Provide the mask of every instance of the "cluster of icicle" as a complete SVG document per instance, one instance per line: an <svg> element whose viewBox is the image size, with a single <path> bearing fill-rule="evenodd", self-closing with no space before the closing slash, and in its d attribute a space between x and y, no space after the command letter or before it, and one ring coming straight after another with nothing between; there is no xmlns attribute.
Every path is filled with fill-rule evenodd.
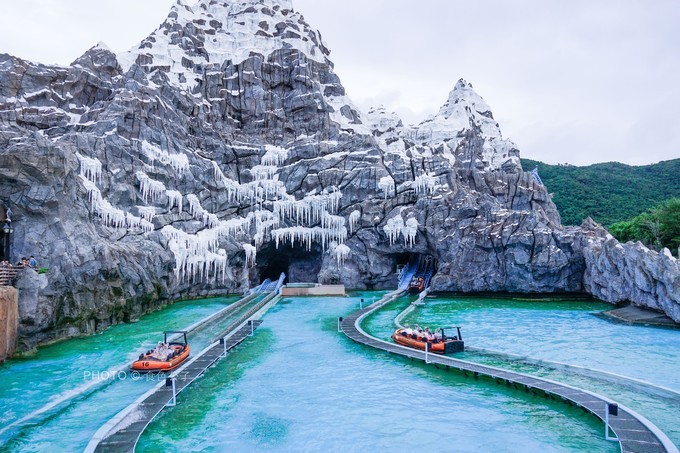
<svg viewBox="0 0 680 453"><path fill-rule="evenodd" d="M174 170L179 173L189 168L189 164L188 157L184 154L171 154L145 141L141 141L141 152L152 162L157 161L165 165L169 165Z"/></svg>
<svg viewBox="0 0 680 453"><path fill-rule="evenodd" d="M228 264L228 258L225 250L218 248L220 233L217 229L204 229L195 234L190 234L167 225L161 231L168 240L168 248L175 256L175 276L178 281L186 280L190 282L203 281L218 278L223 282L231 276Z"/></svg>
<svg viewBox="0 0 680 453"><path fill-rule="evenodd" d="M404 243L405 247L412 247L414 246L419 224L415 218L408 218L405 223L400 213L396 215L396 216L388 220L383 228L383 229L389 240L391 245L397 241L400 235L404 237Z"/></svg>
<svg viewBox="0 0 680 453"><path fill-rule="evenodd" d="M115 207L107 200L103 197L97 183L101 181L102 167L101 162L95 158L91 158L77 154L80 164L79 174L87 191L90 204L90 211L100 217L102 224L108 227L115 228L138 229L144 232L151 232L154 228L150 220L154 217L148 215L148 211L143 213L140 210L142 217L138 217Z"/></svg>
<svg viewBox="0 0 680 453"><path fill-rule="evenodd" d="M242 246L245 252L246 258L246 266L251 267L255 266L256 260L257 251L256 247L248 243L244 243L246 244L242 244Z"/></svg>
<svg viewBox="0 0 680 453"><path fill-rule="evenodd" d="M142 199L146 202L156 202L162 195L166 193L165 185L161 182L152 179L142 171L137 171L136 176L140 183L140 190L142 194Z"/></svg>
<svg viewBox="0 0 680 453"><path fill-rule="evenodd" d="M424 173L424 174L417 176L413 184L416 194L432 194L436 188L437 184L437 180L435 176Z"/></svg>
<svg viewBox="0 0 680 453"><path fill-rule="evenodd" d="M384 192L385 201L388 197L388 196L393 194L395 190L395 183L394 179L390 176L385 176L380 179L378 183L378 188Z"/></svg>
<svg viewBox="0 0 680 453"><path fill-rule="evenodd" d="M342 266L351 253L351 249L347 245L343 244L339 244L333 249L333 253L336 259L338 267Z"/></svg>

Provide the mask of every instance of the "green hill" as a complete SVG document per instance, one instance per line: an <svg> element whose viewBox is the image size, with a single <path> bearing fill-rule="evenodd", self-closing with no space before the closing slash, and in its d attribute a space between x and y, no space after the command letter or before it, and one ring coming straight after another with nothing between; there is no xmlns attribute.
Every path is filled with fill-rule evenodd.
<svg viewBox="0 0 680 453"><path fill-rule="evenodd" d="M539 174L548 190L553 194L553 199L562 217L563 225L579 225L588 215L605 227L617 222L632 219L650 208L674 197L680 197L680 158L644 166L630 166L616 162L596 164L582 167L567 165L551 165L528 159L522 159L522 165L525 171L530 171L538 166Z"/></svg>

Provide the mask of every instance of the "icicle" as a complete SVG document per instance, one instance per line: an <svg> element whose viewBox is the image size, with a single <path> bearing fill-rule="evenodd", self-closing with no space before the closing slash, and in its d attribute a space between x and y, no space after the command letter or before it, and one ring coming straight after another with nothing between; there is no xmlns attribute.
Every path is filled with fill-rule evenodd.
<svg viewBox="0 0 680 453"><path fill-rule="evenodd" d="M95 214L99 216L103 225L113 228L140 228L145 232L153 231L153 224L146 220L125 212L111 205L107 200L103 198L100 191L92 181L81 175L82 182L87 190L90 203L90 210Z"/></svg>
<svg viewBox="0 0 680 453"><path fill-rule="evenodd" d="M266 152L263 156L261 160L261 165L268 165L279 166L284 163L288 156L288 150L278 147L270 145L265 146Z"/></svg>
<svg viewBox="0 0 680 453"><path fill-rule="evenodd" d="M180 172L186 170L189 166L188 156L181 154L171 154L145 141L141 141L141 148L142 152L150 161L159 161L164 164L171 166L175 171Z"/></svg>
<svg viewBox="0 0 680 453"><path fill-rule="evenodd" d="M247 244L242 244L242 246L245 252L246 256L246 266L251 267L255 266L256 260L257 250L253 245L246 243Z"/></svg>
<svg viewBox="0 0 680 453"><path fill-rule="evenodd" d="M358 224L361 218L361 212L358 210L354 210L349 216L349 232L351 235Z"/></svg>
<svg viewBox="0 0 680 453"><path fill-rule="evenodd" d="M169 200L168 206L168 210L172 210L175 205L178 209L178 213L182 213L182 200L183 198L181 193L175 190L166 190L166 194Z"/></svg>
<svg viewBox="0 0 680 453"><path fill-rule="evenodd" d="M156 214L156 209L155 207L143 206L136 206L137 209L141 218L149 222L151 222Z"/></svg>
<svg viewBox="0 0 680 453"><path fill-rule="evenodd" d="M404 243L405 247L413 247L417 233L419 224L416 218L410 218L406 221L405 225L402 229L402 233L404 237Z"/></svg>
<svg viewBox="0 0 680 453"><path fill-rule="evenodd" d="M218 217L214 214L210 213L203 208L197 196L193 194L189 194L186 198L189 205L189 211L192 217L203 222L207 227L213 228L218 225L219 221Z"/></svg>
<svg viewBox="0 0 680 453"><path fill-rule="evenodd" d="M395 189L395 183L394 179L390 176L385 176L380 179L378 183L378 188L384 192L385 201L388 197L388 195L392 195Z"/></svg>
<svg viewBox="0 0 680 453"><path fill-rule="evenodd" d="M425 174L417 176L414 181L414 186L416 194L429 194L433 193L437 185L437 178L426 173Z"/></svg>
<svg viewBox="0 0 680 453"><path fill-rule="evenodd" d="M80 162L80 166L79 175L82 176L93 183L100 183L102 174L102 164L97 158L91 158L75 153Z"/></svg>
<svg viewBox="0 0 680 453"><path fill-rule="evenodd" d="M347 246L345 244L341 244L336 247L335 248L333 252L336 258L338 266L339 267L344 264L344 261L348 258L351 253L351 249Z"/></svg>
<svg viewBox="0 0 680 453"><path fill-rule="evenodd" d="M271 180L275 176L278 170L278 166L268 165L256 165L250 169L251 175L255 181Z"/></svg>
<svg viewBox="0 0 680 453"><path fill-rule="evenodd" d="M142 171L138 171L136 174L137 179L140 181L140 190L142 193L142 197L145 202L149 201L150 198L152 202L157 201L164 192L165 194L166 190L165 185L161 182L152 179Z"/></svg>
<svg viewBox="0 0 680 453"><path fill-rule="evenodd" d="M388 220L383 228L383 230L388 237L391 246L396 241L401 233L404 226L403 218L402 218L400 213L398 215Z"/></svg>

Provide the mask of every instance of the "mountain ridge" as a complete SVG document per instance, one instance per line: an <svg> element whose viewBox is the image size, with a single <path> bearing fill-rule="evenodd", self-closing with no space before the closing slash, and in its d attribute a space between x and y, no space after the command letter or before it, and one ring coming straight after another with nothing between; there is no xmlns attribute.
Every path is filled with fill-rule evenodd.
<svg viewBox="0 0 680 453"><path fill-rule="evenodd" d="M527 171L537 167L542 180L553 195L553 200L560 211L564 225L579 225L586 217L591 217L596 221L606 226L620 221L629 220L658 204L673 197L680 197L680 181L677 177L680 172L680 159L674 159L646 165L634 166L616 162L606 162L582 166L560 165L552 165L522 157L522 165Z"/></svg>

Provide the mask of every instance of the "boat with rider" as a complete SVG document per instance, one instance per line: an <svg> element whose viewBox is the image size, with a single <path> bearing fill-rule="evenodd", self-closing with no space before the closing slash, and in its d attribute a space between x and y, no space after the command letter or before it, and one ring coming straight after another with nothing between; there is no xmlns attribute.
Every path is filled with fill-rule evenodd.
<svg viewBox="0 0 680 453"><path fill-rule="evenodd" d="M464 342L461 335L460 328L456 326L452 329L456 329L457 335L447 336L443 328L439 328L432 332L427 329L423 330L417 327L414 330L409 327L397 329L392 336L393 341L400 345L422 350L440 354L448 354L464 351Z"/></svg>
<svg viewBox="0 0 680 453"><path fill-rule="evenodd" d="M187 341L186 331L166 331L164 334L164 341L159 343L155 348L140 354L138 359L131 366L132 371L139 372L161 372L172 371L186 361L190 354L190 347ZM170 335L170 342L168 340Z"/></svg>

